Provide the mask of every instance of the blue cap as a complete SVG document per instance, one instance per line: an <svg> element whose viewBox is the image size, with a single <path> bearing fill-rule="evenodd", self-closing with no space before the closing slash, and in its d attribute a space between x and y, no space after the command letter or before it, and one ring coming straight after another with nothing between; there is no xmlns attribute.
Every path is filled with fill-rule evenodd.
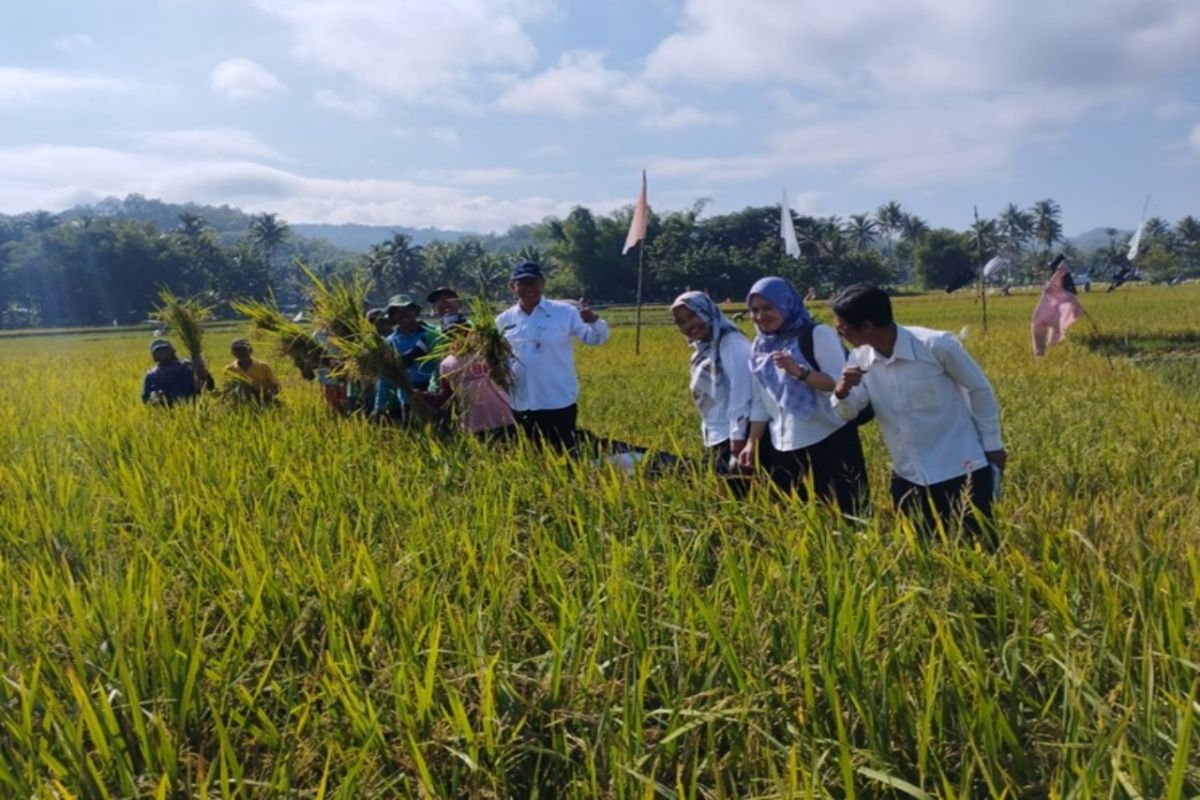
<svg viewBox="0 0 1200 800"><path fill-rule="evenodd" d="M514 268L510 276L510 281L515 281L524 278L540 278L544 277L539 265L529 260L518 263Z"/></svg>

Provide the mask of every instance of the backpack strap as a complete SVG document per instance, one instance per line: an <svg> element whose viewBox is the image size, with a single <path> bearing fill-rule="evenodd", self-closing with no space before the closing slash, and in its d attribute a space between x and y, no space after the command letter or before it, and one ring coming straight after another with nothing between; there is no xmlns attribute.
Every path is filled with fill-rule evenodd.
<svg viewBox="0 0 1200 800"><path fill-rule="evenodd" d="M814 322L801 328L797 336L797 343L801 353L814 371L821 371L815 357L814 346L814 331L817 324Z"/></svg>

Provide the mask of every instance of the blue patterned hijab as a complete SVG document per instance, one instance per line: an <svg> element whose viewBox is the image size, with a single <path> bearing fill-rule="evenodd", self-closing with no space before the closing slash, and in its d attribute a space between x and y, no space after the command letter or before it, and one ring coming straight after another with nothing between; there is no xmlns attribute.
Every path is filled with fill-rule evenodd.
<svg viewBox="0 0 1200 800"><path fill-rule="evenodd" d="M777 352L787 352L800 364L813 367L800 351L798 336L803 327L816 324L805 308L802 296L783 279L778 277L767 277L759 280L751 288L747 296L747 306L756 294L778 309L783 318L783 323L778 330L768 334L759 330L753 342L750 364L752 375L786 414L805 420L815 412L818 399L816 392L804 382L793 379L772 363L771 355Z"/></svg>
<svg viewBox="0 0 1200 800"><path fill-rule="evenodd" d="M703 410L715 399L724 381L724 376L720 366L720 340L727 335L742 335L736 325L726 317L708 295L698 291L690 291L682 294L672 303L671 308L686 307L708 324L710 334L707 340L688 342L692 348L690 388L696 405Z"/></svg>

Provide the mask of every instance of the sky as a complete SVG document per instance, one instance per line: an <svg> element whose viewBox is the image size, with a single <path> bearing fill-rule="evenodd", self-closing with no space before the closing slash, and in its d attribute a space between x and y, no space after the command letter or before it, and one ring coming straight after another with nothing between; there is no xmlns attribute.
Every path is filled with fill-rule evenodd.
<svg viewBox="0 0 1200 800"><path fill-rule="evenodd" d="M935 226L968 227L975 205L984 217L1050 197L1060 204L1068 236L1101 226L1135 228L1148 195L1150 214L1174 220L1200 211L1200 0L1170 0L490 0L4 0L0 5L0 213L61 209L128 194L273 212L290 222L362 223L496 232L585 205L601 213L634 202L646 169L651 206L662 213L707 200L707 214L778 203L785 189L796 213L848 216L894 200Z"/></svg>

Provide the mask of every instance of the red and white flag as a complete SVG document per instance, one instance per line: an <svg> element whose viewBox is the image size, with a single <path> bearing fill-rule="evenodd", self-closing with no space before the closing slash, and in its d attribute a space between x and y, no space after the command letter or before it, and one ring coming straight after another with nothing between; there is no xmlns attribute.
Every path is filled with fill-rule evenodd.
<svg viewBox="0 0 1200 800"><path fill-rule="evenodd" d="M639 242L644 240L646 236L648 215L646 175L643 169L641 191L636 204L622 255L626 254Z"/></svg>
<svg viewBox="0 0 1200 800"><path fill-rule="evenodd" d="M1044 355L1046 348L1059 342L1065 335L1067 330L1084 312L1075 295L1063 287L1063 281L1070 272L1064 260L1056 270L1044 289L1033 313L1031 325L1034 353L1038 356Z"/></svg>

